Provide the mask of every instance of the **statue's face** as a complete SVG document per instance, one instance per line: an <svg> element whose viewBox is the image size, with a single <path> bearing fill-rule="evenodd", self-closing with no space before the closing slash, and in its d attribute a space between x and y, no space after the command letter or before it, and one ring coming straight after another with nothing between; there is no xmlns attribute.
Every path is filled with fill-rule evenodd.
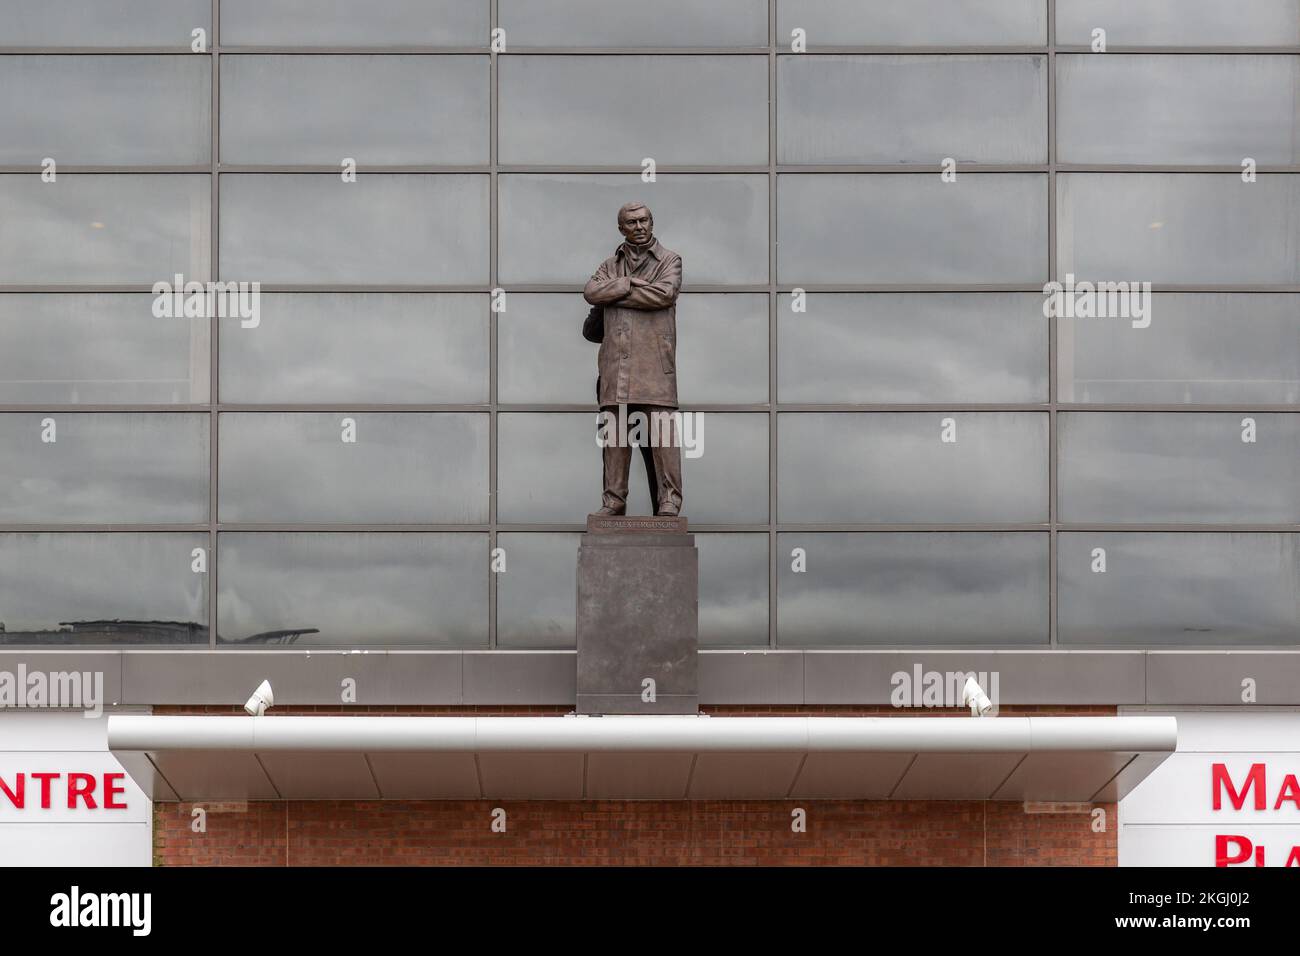
<svg viewBox="0 0 1300 956"><path fill-rule="evenodd" d="M621 215L619 225L620 231L628 240L637 245L643 245L649 241L652 236L653 219L647 207L640 207L629 211Z"/></svg>

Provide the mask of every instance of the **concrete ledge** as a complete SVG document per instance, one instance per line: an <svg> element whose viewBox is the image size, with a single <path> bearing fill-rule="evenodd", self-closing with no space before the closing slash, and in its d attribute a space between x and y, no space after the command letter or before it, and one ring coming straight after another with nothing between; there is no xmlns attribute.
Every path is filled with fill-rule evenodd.
<svg viewBox="0 0 1300 956"><path fill-rule="evenodd" d="M1242 680L1254 679L1260 705L1300 706L1300 649L1290 651L892 650L705 650L699 655L700 697L702 705L844 705L889 706L895 673L972 671L998 674L998 705L1078 705L1153 706L1242 705ZM106 704L241 705L261 679L271 680L279 705L341 705L344 678L355 680L357 705L499 705L574 706L576 693L574 651L400 650L359 652L324 650L0 650L0 671L103 671Z"/></svg>

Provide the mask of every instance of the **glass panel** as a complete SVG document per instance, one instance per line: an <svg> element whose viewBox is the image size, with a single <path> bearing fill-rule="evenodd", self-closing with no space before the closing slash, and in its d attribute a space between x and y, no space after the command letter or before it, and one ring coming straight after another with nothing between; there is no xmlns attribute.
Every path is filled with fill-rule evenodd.
<svg viewBox="0 0 1300 956"><path fill-rule="evenodd" d="M562 283L581 286L623 240L617 229L617 211L626 201L641 200L650 203L655 219L656 237L683 257L685 287L702 284L744 285L767 282L768 242L767 175L659 175L657 183L643 183L638 175L560 175L501 175L500 180L500 282L505 283Z"/></svg>
<svg viewBox="0 0 1300 956"><path fill-rule="evenodd" d="M335 647L430 646L487 647L487 534L461 533L223 533L219 540L218 643L256 647L286 644Z"/></svg>
<svg viewBox="0 0 1300 956"><path fill-rule="evenodd" d="M206 31L210 42L211 0L38 0L0 0L0 19L5 25L0 45L11 47L147 47L161 46L189 49L193 40L191 31L199 27Z"/></svg>
<svg viewBox="0 0 1300 956"><path fill-rule="evenodd" d="M1168 533L1070 532L1058 536L1058 635L1061 643L1135 647L1178 646L1295 646L1300 630L1300 606L1296 600L1296 582L1300 575L1300 535L1249 533ZM1104 550L1105 572L1099 572L1099 550Z"/></svg>
<svg viewBox="0 0 1300 956"><path fill-rule="evenodd" d="M84 165L207 164L210 160L211 67L207 58L194 56L6 56L0 57L0 127L6 134L0 141L0 164L30 164L35 170L48 156L61 166Z"/></svg>
<svg viewBox="0 0 1300 956"><path fill-rule="evenodd" d="M1044 0L999 0L995 4L982 0L909 0L905 3L864 3L859 0L777 0L777 41L787 47L793 28L806 29L808 46L866 45L881 46L969 45L974 46L1044 45L1046 41L1046 8Z"/></svg>
<svg viewBox="0 0 1300 956"><path fill-rule="evenodd" d="M209 455L208 415L200 413L31 413L0 413L0 493L0 522L16 524L53 523L196 523L208 521Z"/></svg>
<svg viewBox="0 0 1300 956"><path fill-rule="evenodd" d="M205 318L155 318L152 313L153 296L146 294L34 294L0 294L0 403L201 403L209 401L209 321Z"/></svg>
<svg viewBox="0 0 1300 956"><path fill-rule="evenodd" d="M1047 322L1043 316L1043 297L1036 293L940 293L826 294L808 293L804 312L793 313L791 295L780 295L777 308L779 344L779 401L804 403L863 402L929 403L940 402L1047 402Z"/></svg>
<svg viewBox="0 0 1300 956"><path fill-rule="evenodd" d="M483 523L488 517L488 418L480 413L223 413L219 467L220 516L226 522L413 523Z"/></svg>
<svg viewBox="0 0 1300 956"><path fill-rule="evenodd" d="M1107 412L1062 413L1058 419L1060 431L1060 500L1062 521L1099 523L1300 523L1300 414Z"/></svg>
<svg viewBox="0 0 1300 956"><path fill-rule="evenodd" d="M997 163L1044 163L1047 159L1047 75L1043 56L850 56L795 55L778 57L778 161L782 163L924 163L937 167L948 156L962 162Z"/></svg>
<svg viewBox="0 0 1300 956"><path fill-rule="evenodd" d="M482 0L369 0L361 5L347 0L221 0L221 38L223 45L298 46L304 47L335 46L486 46L490 37L490 5Z"/></svg>
<svg viewBox="0 0 1300 956"><path fill-rule="evenodd" d="M504 413L498 416L499 477L498 520L508 523L583 523L588 514L600 508L602 475L601 450L596 443L596 415L592 413ZM767 416L763 414L725 413L703 412L704 428L697 434L703 454L694 459L683 453L684 512L693 523L751 523L767 521ZM652 508L640 453L634 451L630 468L628 514L650 515Z"/></svg>
<svg viewBox="0 0 1300 956"><path fill-rule="evenodd" d="M13 645L65 646L69 645L208 644L208 575L194 570L195 550L208 550L207 533L26 533L0 535L0 646Z"/></svg>
<svg viewBox="0 0 1300 956"><path fill-rule="evenodd" d="M232 320L221 324L221 392L223 401L239 403L484 403L488 402L489 352L488 298L482 294L333 293L329 294L263 294L260 301L260 323L252 329Z"/></svg>
<svg viewBox="0 0 1300 956"><path fill-rule="evenodd" d="M487 56L228 55L221 58L221 149L224 162L259 164L338 164L349 156L362 166L389 164L468 164L489 162L489 69Z"/></svg>
<svg viewBox="0 0 1300 956"><path fill-rule="evenodd" d="M1108 46L1263 46L1300 44L1300 2L1296 0L1234 0L1230 4L1219 0L1144 0L1138 4L1130 0L1057 0L1056 19L1057 43L1090 46L1093 28L1106 29Z"/></svg>
<svg viewBox="0 0 1300 956"><path fill-rule="evenodd" d="M1300 284L1300 175L1260 174L1256 183L1244 184L1238 173L1214 174L1071 173L1058 175L1058 273L1076 275L1079 279L1200 284Z"/></svg>
<svg viewBox="0 0 1300 956"><path fill-rule="evenodd" d="M178 272L188 280L208 280L210 260L210 188L208 175L77 174L60 173L56 184L44 183L39 176L28 174L0 175L0 259L0 283L19 284L52 283L145 283L171 281Z"/></svg>
<svg viewBox="0 0 1300 956"><path fill-rule="evenodd" d="M437 174L361 174L355 183L342 183L337 175L229 174L221 177L221 270L226 279L271 282L435 284L483 284L488 277L488 179L487 175Z"/></svg>
<svg viewBox="0 0 1300 956"><path fill-rule="evenodd" d="M1062 161L1075 163L1239 165L1247 155L1260 164L1293 164L1300 161L1300 56L1094 55L1061 55L1057 59L1058 147Z"/></svg>
<svg viewBox="0 0 1300 956"><path fill-rule="evenodd" d="M588 46L623 47L673 47L766 46L768 42L768 0L711 0L706 4L693 0L657 0L652 5L635 0L498 0L500 22L506 31L511 48L534 46L555 47Z"/></svg>
<svg viewBox="0 0 1300 956"><path fill-rule="evenodd" d="M500 360L499 401L507 403L562 403L595 401L596 357L598 346L582 339L580 329L589 307L576 295L518 294L509 297L507 311L498 315L498 344ZM768 368L767 347L767 296L759 294L687 294L680 297L677 310L679 399L684 403L760 403L766 401Z"/></svg>
<svg viewBox="0 0 1300 956"><path fill-rule="evenodd" d="M698 55L562 56L505 56L499 64L500 106L499 156L502 163L569 165L639 165L649 156L658 164L766 164L768 151L767 56L702 57Z"/></svg>
<svg viewBox="0 0 1300 956"><path fill-rule="evenodd" d="M573 648L575 643L576 555L582 535L577 533L500 533L497 539L498 547L505 550L507 571L497 575L497 646L515 648Z"/></svg>
<svg viewBox="0 0 1300 956"><path fill-rule="evenodd" d="M699 639L701 647L767 647L768 640L768 536L764 534L696 534L695 539L699 555Z"/></svg>
<svg viewBox="0 0 1300 956"><path fill-rule="evenodd" d="M949 646L982 647L1047 645L1049 638L1049 546L1047 534L1027 533L785 533L778 535L778 643L783 647L888 646ZM793 572L790 555L796 547L806 552L806 572Z"/></svg>
<svg viewBox="0 0 1300 956"><path fill-rule="evenodd" d="M784 523L919 523L1036 522L1047 521L1048 415L1030 412L935 412L893 413L787 413L780 415L778 443L779 518Z"/></svg>
<svg viewBox="0 0 1300 956"><path fill-rule="evenodd" d="M1029 283L1045 279L1047 244L1046 175L1017 173L961 174L957 183L943 183L937 171L925 174L784 174L778 177L778 273L781 283Z"/></svg>
<svg viewBox="0 0 1300 956"><path fill-rule="evenodd" d="M1151 299L1149 326L1135 328L1130 319L1058 318L1059 391L1062 401L1121 403L1300 403L1300 294L1155 294Z"/></svg>

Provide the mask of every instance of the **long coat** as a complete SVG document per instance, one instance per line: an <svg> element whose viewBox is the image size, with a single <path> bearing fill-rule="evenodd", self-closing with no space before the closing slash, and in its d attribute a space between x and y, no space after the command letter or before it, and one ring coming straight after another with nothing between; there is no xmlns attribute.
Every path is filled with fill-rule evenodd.
<svg viewBox="0 0 1300 956"><path fill-rule="evenodd" d="M604 336L599 355L599 405L638 404L677 407L675 306L682 280L682 258L655 240L634 268L626 242L604 261L587 283L583 295L588 303L604 308ZM634 288L629 281L633 277L644 279L649 285Z"/></svg>

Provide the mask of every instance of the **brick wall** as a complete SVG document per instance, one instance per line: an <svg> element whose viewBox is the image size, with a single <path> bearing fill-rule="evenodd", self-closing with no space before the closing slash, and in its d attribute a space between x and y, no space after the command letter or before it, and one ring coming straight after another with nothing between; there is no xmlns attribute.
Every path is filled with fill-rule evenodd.
<svg viewBox="0 0 1300 956"><path fill-rule="evenodd" d="M1006 802L788 800L770 801L507 801L314 801L154 804L156 865L563 865L567 864L1008 866L1025 865L1117 865L1115 804L1105 804L1107 830L1093 833L1091 814L1069 807L1032 807ZM570 708L450 707L276 707L279 714L559 715ZM709 714L752 715L898 716L889 707L709 707ZM1002 715L1114 715L1114 708L1003 708ZM157 707L155 713L238 714L239 707ZM807 832L791 832L791 811L798 806L807 811ZM192 811L198 805L206 811L206 833L192 832ZM492 810L498 806L506 810L506 833L492 832ZM926 716L958 716L962 711L935 711Z"/></svg>

